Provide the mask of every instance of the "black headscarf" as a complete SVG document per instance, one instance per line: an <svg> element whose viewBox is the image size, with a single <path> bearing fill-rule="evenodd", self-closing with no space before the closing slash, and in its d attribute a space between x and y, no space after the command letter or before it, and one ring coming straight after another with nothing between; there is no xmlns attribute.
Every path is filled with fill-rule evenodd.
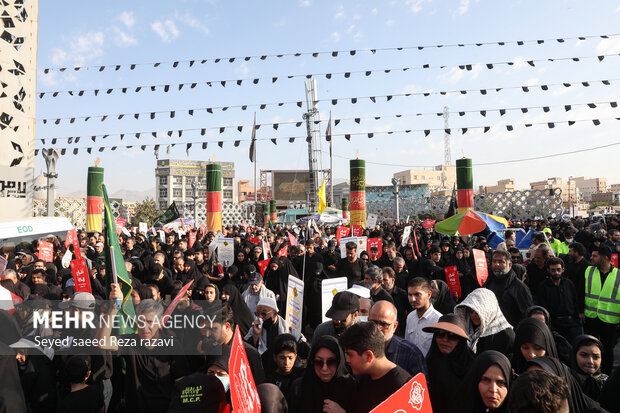
<svg viewBox="0 0 620 413"><path fill-rule="evenodd" d="M233 313L233 317L235 324L239 326L242 337L245 336L251 327L254 318L249 308L243 300L239 291L233 284L226 284L222 289L222 293L227 294L229 297L227 303L230 307Z"/></svg>
<svg viewBox="0 0 620 413"><path fill-rule="evenodd" d="M437 286L438 292L436 296L432 298L432 303L434 308L442 314L446 314L454 312L454 308L456 304L455 300L451 294L449 287L444 281L440 280L432 280Z"/></svg>
<svg viewBox="0 0 620 413"><path fill-rule="evenodd" d="M567 366L563 365L557 358L542 356L527 362L526 368L533 366L537 366L548 372L564 379L568 385L570 392L568 402L571 413L584 412L604 412L600 405L583 393L578 383L570 372Z"/></svg>
<svg viewBox="0 0 620 413"><path fill-rule="evenodd" d="M288 413L288 406L285 397L277 386L272 383L264 383L257 386L257 390L261 401L261 413Z"/></svg>
<svg viewBox="0 0 620 413"><path fill-rule="evenodd" d="M301 391L299 405L300 412L307 413L313 413L322 411L324 400L329 399L339 404L343 409L347 410L350 402L354 387L354 379L348 372L346 366L344 352L340 346L337 339L331 336L322 336L312 348L308 358L309 362L301 382ZM335 375L329 383L325 383L316 375L314 367L312 363L316 354L322 348L326 348L335 354L338 364Z"/></svg>
<svg viewBox="0 0 620 413"><path fill-rule="evenodd" d="M182 278L181 280L184 286L186 284L193 279L195 283L199 279L204 276L199 270L194 260L190 259L185 260L185 265L189 265L190 269L186 272L183 272L181 276Z"/></svg>
<svg viewBox="0 0 620 413"><path fill-rule="evenodd" d="M521 345L527 342L535 344L545 349L545 356L557 358L558 354L553 336L548 326L540 320L533 318L526 318L520 322L515 331L515 338L512 359L512 366L515 372L519 374L525 371L527 361L523 356L520 349Z"/></svg>
<svg viewBox="0 0 620 413"><path fill-rule="evenodd" d="M433 408L433 412L438 413L448 412L451 400L444 395L453 393L458 388L461 382L471 367L475 358L474 354L469 347L465 338L459 337L458 343L452 352L448 355L444 355L440 350L436 340L436 331L433 335L432 343L426 358L429 375L429 391ZM458 326L465 330L463 323L459 323L459 319L453 314L445 314L439 320L439 322L447 322Z"/></svg>
<svg viewBox="0 0 620 413"><path fill-rule="evenodd" d="M265 286L275 294L280 296L280 300L286 300L288 281L288 271L281 259L277 257L272 257L264 274ZM272 270L271 265L275 264L279 267L275 270Z"/></svg>
<svg viewBox="0 0 620 413"><path fill-rule="evenodd" d="M452 412L473 413L482 412L486 411L486 407L483 402L478 387L481 377L491 366L495 365L499 367L504 376L508 389L510 389L512 378L512 372L510 362L506 356L498 351L488 350L480 354L476 359L472 367L462 382L456 394L465 396L462 398L457 398L453 401ZM497 413L507 412L507 406L508 394L499 408L492 411Z"/></svg>
<svg viewBox="0 0 620 413"><path fill-rule="evenodd" d="M598 346L602 353L603 347L602 342L594 336L588 335L580 335L573 341L573 349L571 363L572 368L571 372L581 387L581 388L585 394L594 400L599 400L604 382L595 378L601 373L600 365L598 370L593 374L585 373L579 366L577 362L577 354L580 347L594 345Z"/></svg>

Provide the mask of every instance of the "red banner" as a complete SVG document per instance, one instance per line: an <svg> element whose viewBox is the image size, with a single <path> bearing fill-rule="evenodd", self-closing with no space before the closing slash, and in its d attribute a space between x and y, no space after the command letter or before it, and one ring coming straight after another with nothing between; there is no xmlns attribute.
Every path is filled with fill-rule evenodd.
<svg viewBox="0 0 620 413"><path fill-rule="evenodd" d="M52 243L45 241L39 240L38 243L38 250L37 254L38 258L46 262L51 262L53 261L53 257L54 247Z"/></svg>
<svg viewBox="0 0 620 413"><path fill-rule="evenodd" d="M369 412L372 413L432 413L430 396L428 392L426 380L423 373L419 373L387 399Z"/></svg>
<svg viewBox="0 0 620 413"><path fill-rule="evenodd" d="M288 257L288 246L285 246L278 251L277 255L278 257L282 257L283 256Z"/></svg>
<svg viewBox="0 0 620 413"><path fill-rule="evenodd" d="M180 301L184 296L194 281L193 278L181 289L174 299L168 306L162 317L162 322L160 328L161 329L164 325Z"/></svg>
<svg viewBox="0 0 620 413"><path fill-rule="evenodd" d="M381 257L382 253L382 247L383 241L382 243L382 238L368 238L367 241L367 247L366 249L369 254L372 247L377 247L378 249L378 257Z"/></svg>
<svg viewBox="0 0 620 413"><path fill-rule="evenodd" d="M115 223L118 225L123 226L121 227L126 227L127 220L124 218L120 218L120 217L116 219Z"/></svg>
<svg viewBox="0 0 620 413"><path fill-rule="evenodd" d="M428 229L433 227L436 221L431 219L427 219L423 222L422 227Z"/></svg>
<svg viewBox="0 0 620 413"><path fill-rule="evenodd" d="M476 273L478 282L481 287L484 286L485 281L488 277L488 269L486 257L484 250L474 249L472 251L474 257Z"/></svg>
<svg viewBox="0 0 620 413"><path fill-rule="evenodd" d="M203 222L200 227L200 234L203 235L205 234L206 228L206 226Z"/></svg>
<svg viewBox="0 0 620 413"><path fill-rule="evenodd" d="M458 274L457 266L450 266L444 268L445 275L446 281L449 287L451 293L455 300L459 299L461 295L461 289L460 282Z"/></svg>
<svg viewBox="0 0 620 413"><path fill-rule="evenodd" d="M340 226L337 227L336 237L338 241L342 238L345 237L349 237L349 236L351 229L350 227Z"/></svg>
<svg viewBox="0 0 620 413"><path fill-rule="evenodd" d="M613 253L611 256L611 263L613 267L618 268L619 253Z"/></svg>
<svg viewBox="0 0 620 413"><path fill-rule="evenodd" d="M363 236L363 227L360 225L352 225L351 228L352 236L355 237L359 237Z"/></svg>
<svg viewBox="0 0 620 413"><path fill-rule="evenodd" d="M298 244L297 240L294 235L289 232L288 235L290 245L295 246L299 245Z"/></svg>
<svg viewBox="0 0 620 413"><path fill-rule="evenodd" d="M246 231L246 234L249 226L245 221L242 221L241 224L244 230L245 233Z"/></svg>
<svg viewBox="0 0 620 413"><path fill-rule="evenodd" d="M196 240L197 235L195 231L191 231L189 234L189 248L192 248Z"/></svg>
<svg viewBox="0 0 620 413"><path fill-rule="evenodd" d="M256 245L261 245L262 243L262 241L260 239L252 237L251 238L250 236L249 241L252 243Z"/></svg>
<svg viewBox="0 0 620 413"><path fill-rule="evenodd" d="M249 413L261 413L261 405L260 400L247 357L241 336L239 326L236 326L229 361L230 391L231 400L234 412Z"/></svg>
<svg viewBox="0 0 620 413"><path fill-rule="evenodd" d="M81 258L70 261L71 272L73 276L75 288L75 292L85 292L92 293L89 274L85 259L84 258Z"/></svg>
<svg viewBox="0 0 620 413"><path fill-rule="evenodd" d="M74 229L73 229L68 231L66 240L65 241L65 246L68 250L69 246L69 245L73 245L73 252L75 256L77 259L81 258L81 252L80 248L79 241L76 230Z"/></svg>
<svg viewBox="0 0 620 413"><path fill-rule="evenodd" d="M258 264L261 275L265 276L264 275L265 271L268 265L270 260L268 259L266 260L258 261L257 265Z"/></svg>

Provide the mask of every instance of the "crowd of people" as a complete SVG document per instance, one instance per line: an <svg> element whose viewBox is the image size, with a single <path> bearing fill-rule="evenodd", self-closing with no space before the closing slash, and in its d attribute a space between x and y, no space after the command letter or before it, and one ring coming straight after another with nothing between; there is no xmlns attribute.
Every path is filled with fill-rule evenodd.
<svg viewBox="0 0 620 413"><path fill-rule="evenodd" d="M217 233L195 231L197 239L170 229L163 243L158 233L119 233L118 237L132 287L131 300L136 314L151 319L160 317L187 283L192 282L174 312L216 311L218 318L190 335L179 329L138 326L136 333L123 334L109 326L83 330L43 331L33 327L33 312L51 310L57 305L69 312L97 312L113 318L119 311L115 303L124 298L122 286L106 277L106 242L104 234L78 231L80 254L88 263L91 292L76 292L72 271L61 263L67 251L63 239L54 238L54 260L48 263L36 257L36 242L1 250L8 263L0 280L0 285L24 301L11 312L0 310L0 364L0 412L137 412L227 411L231 404L229 360L235 332L238 327L264 412L369 412L418 374L425 375L433 412L620 412L620 369L613 367L620 320L620 277L611 260L620 252L620 223L616 217L601 222L581 219L515 222L502 243L492 248L484 235L446 237L417 222L396 224L387 222L364 230L363 236L382 239L382 247L361 251L356 243L346 242L342 256L334 226L277 225L268 227L226 226L221 235L234 239L235 257L233 264L221 262L214 247ZM122 353L103 345L89 355L77 355L69 348L48 348L36 343L34 336L109 337L168 338L176 351L163 353L149 346ZM302 329L297 331L285 317L289 274L304 281ZM323 280L346 276L348 289L335 293L324 314L321 287ZM482 250L487 260L488 279L480 280L472 249ZM528 251L516 249L516 230L535 231ZM457 269L459 290L446 283L446 267ZM412 225L413 234L403 239L404 228ZM219 354L209 352L217 346Z"/></svg>

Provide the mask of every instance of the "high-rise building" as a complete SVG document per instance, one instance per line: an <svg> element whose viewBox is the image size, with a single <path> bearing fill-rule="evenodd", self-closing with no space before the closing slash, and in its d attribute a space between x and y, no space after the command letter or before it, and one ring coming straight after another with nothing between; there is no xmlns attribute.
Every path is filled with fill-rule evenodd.
<svg viewBox="0 0 620 413"><path fill-rule="evenodd" d="M215 163L222 166L222 202L227 203L232 203L237 201L237 192L235 182L235 173L234 162L204 161L196 161L163 159L165 160L158 160L155 172L156 180L156 192L157 206L164 211L173 201L179 204L193 202L193 193L192 182L197 179L198 181L198 198L199 202L203 202L206 198L206 165Z"/></svg>
<svg viewBox="0 0 620 413"><path fill-rule="evenodd" d="M593 201L593 195L599 193L603 193L607 191L607 178L593 178L577 177L573 179L575 184L579 191L583 199L583 201L588 202Z"/></svg>
<svg viewBox="0 0 620 413"><path fill-rule="evenodd" d="M411 169L399 172L393 174L393 177L401 180L399 185L419 185L426 184L431 190L442 189L447 189L452 190L456 183L456 169L455 165L447 165L444 164L435 166L433 169Z"/></svg>

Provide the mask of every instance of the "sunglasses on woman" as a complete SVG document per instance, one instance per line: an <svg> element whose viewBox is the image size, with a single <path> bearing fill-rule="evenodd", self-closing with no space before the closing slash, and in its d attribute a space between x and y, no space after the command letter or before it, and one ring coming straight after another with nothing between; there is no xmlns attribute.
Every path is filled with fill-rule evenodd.
<svg viewBox="0 0 620 413"><path fill-rule="evenodd" d="M336 367L338 363L336 359L334 358L330 358L326 360L320 360L316 359L312 360L312 363L314 367L322 368L326 365L330 368L334 368Z"/></svg>
<svg viewBox="0 0 620 413"><path fill-rule="evenodd" d="M435 334L437 338L445 338L449 340L456 341L458 340L458 336L452 333L445 331L440 330L435 333Z"/></svg>

